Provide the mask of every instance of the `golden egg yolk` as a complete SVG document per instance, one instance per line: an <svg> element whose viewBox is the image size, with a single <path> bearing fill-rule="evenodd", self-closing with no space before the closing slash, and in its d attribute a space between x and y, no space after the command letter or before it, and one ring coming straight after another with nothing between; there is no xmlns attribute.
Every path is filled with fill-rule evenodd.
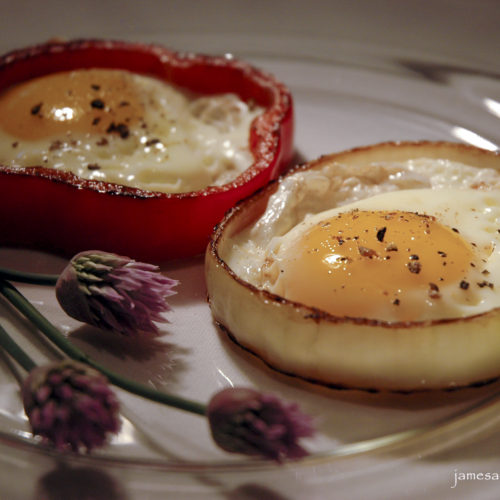
<svg viewBox="0 0 500 500"><path fill-rule="evenodd" d="M433 306L440 298L440 289L450 283L465 292L467 287L465 276L476 261L473 246L464 240L456 229L450 228L438 222L435 217L400 211L362 211L354 210L324 220L310 228L284 252L279 271L280 292L288 299L323 310L337 316L374 319L392 317L401 321L417 320L419 316L419 309Z"/></svg>
<svg viewBox="0 0 500 500"><path fill-rule="evenodd" d="M0 95L0 128L20 140L35 140L70 133L96 134L115 133L126 139L129 132L129 127L141 121L143 117L143 107L130 74L125 71L101 69L82 70L56 73L26 81L7 90Z"/></svg>

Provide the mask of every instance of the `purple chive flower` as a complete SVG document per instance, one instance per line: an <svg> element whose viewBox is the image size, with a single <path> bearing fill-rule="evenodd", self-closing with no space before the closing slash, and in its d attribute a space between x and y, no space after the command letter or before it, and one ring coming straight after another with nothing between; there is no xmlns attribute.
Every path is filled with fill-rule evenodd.
<svg viewBox="0 0 500 500"><path fill-rule="evenodd" d="M168 322L161 314L171 309L165 298L177 293L171 289L179 283L161 274L158 267L153 265L134 261L130 258L98 251L85 251L73 257L58 279L56 286L56 296L61 306L68 315L80 321L108 330L113 330L130 337L140 332L157 333L158 329L154 322Z"/></svg>
<svg viewBox="0 0 500 500"><path fill-rule="evenodd" d="M309 454L298 443L299 438L312 436L314 432L311 417L302 413L294 403L284 403L274 395L262 394L255 390L248 388L228 388L217 393L209 402L207 414L213 439L225 451L260 456L281 462L284 458L297 459Z"/></svg>
<svg viewBox="0 0 500 500"><path fill-rule="evenodd" d="M88 366L71 360L66 360L34 368L30 373L23 384L22 392L23 404L31 426L33 434L38 435L61 451L69 449L76 451L84 448L88 451L105 444L107 433L117 433L120 428L118 413L119 404L104 375Z"/></svg>

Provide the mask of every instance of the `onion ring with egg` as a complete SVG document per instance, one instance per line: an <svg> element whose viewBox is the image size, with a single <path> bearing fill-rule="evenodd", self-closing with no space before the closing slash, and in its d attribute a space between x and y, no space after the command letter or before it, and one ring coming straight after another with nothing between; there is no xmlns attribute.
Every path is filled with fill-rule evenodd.
<svg viewBox="0 0 500 500"><path fill-rule="evenodd" d="M234 208L216 228L206 253L206 278L210 306L216 323L240 346L254 354L272 368L286 374L333 387L381 391L406 392L439 389L449 390L487 382L500 377L500 307L482 313L460 318L447 317L422 321L418 317L403 321L390 321L358 316L335 315L258 287L249 277L236 273L234 265L228 264L240 256L245 265L249 261L242 253L242 242L251 242L246 231L256 226L271 203L272 196L284 189L285 181L297 177L297 181L288 183L297 189L297 205L288 214L292 219L308 212L311 198L304 189L304 176L336 163L344 165L347 179L360 166L423 157L452 160L500 172L500 155L461 144L423 141L419 142L385 143L325 156L295 169ZM260 228L266 232L271 223L267 218ZM294 224L286 216L284 223L287 227Z"/></svg>

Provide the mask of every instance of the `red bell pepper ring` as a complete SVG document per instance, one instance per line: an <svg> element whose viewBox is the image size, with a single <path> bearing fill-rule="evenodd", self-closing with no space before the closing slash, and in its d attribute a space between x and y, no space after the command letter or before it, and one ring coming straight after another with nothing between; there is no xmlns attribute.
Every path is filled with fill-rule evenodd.
<svg viewBox="0 0 500 500"><path fill-rule="evenodd" d="M50 73L89 67L119 69L150 75L193 91L208 95L217 93L234 92L244 100L252 100L266 109L251 125L249 144L255 162L233 181L221 186L211 186L198 191L172 194L145 190L99 181L82 179L68 172L37 166L11 168L0 163L0 241L2 245L26 247L47 250L69 256L86 249L97 249L127 255L137 259L155 262L196 255L203 252L213 229L228 209L279 175L291 160L293 148L293 106L290 91L272 76L242 62L230 58L176 53L160 46L118 41L90 40L50 43L12 52L0 58L0 92L17 83Z"/></svg>

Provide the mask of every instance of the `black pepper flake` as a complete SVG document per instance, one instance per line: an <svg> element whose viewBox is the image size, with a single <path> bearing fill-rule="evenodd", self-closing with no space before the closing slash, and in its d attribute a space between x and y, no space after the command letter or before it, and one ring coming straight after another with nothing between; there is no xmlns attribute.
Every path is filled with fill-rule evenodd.
<svg viewBox="0 0 500 500"><path fill-rule="evenodd" d="M122 101L119 103L119 107L123 107L131 105L130 104L130 102L126 101Z"/></svg>
<svg viewBox="0 0 500 500"><path fill-rule="evenodd" d="M443 258L447 256L446 252L442 251L438 251L437 253L442 257L443 257Z"/></svg>
<svg viewBox="0 0 500 500"><path fill-rule="evenodd" d="M419 256L417 254L413 254L409 256L409 259L412 260L419 260Z"/></svg>
<svg viewBox="0 0 500 500"><path fill-rule="evenodd" d="M101 86L100 88L100 85L96 84L92 84L91 87L92 89L97 91L100 90Z"/></svg>
<svg viewBox="0 0 500 500"><path fill-rule="evenodd" d="M93 119L92 124L93 125L95 126L96 125L101 121L101 118L99 117L97 117Z"/></svg>
<svg viewBox="0 0 500 500"><path fill-rule="evenodd" d="M439 292L439 287L434 283L430 282L429 285L429 297L433 299L436 299L441 297L441 295Z"/></svg>
<svg viewBox="0 0 500 500"><path fill-rule="evenodd" d="M126 139L129 135L129 129L127 125L122 123L116 124L112 122L106 131L108 133L118 133L122 139Z"/></svg>
<svg viewBox="0 0 500 500"><path fill-rule="evenodd" d="M389 244L388 244L385 250L389 252L392 251L398 251L398 248L396 244L392 243L391 243Z"/></svg>
<svg viewBox="0 0 500 500"><path fill-rule="evenodd" d="M407 266L410 272L415 274L419 274L421 271L422 266L420 262L416 261L412 261L407 264Z"/></svg>
<svg viewBox="0 0 500 500"><path fill-rule="evenodd" d="M486 281L481 281L483 282L478 282L477 284L480 288L489 287L487 288L493 289L494 287L493 283Z"/></svg>
<svg viewBox="0 0 500 500"><path fill-rule="evenodd" d="M376 234L377 239L379 242L383 242L384 238L387 229L385 226L377 231L377 236Z"/></svg>
<svg viewBox="0 0 500 500"><path fill-rule="evenodd" d="M109 142L107 138L103 137L98 141L97 140L96 145L99 146L105 146L109 144Z"/></svg>
<svg viewBox="0 0 500 500"><path fill-rule="evenodd" d="M393 305L399 306L400 304L400 299L396 299L393 301Z"/></svg>
<svg viewBox="0 0 500 500"><path fill-rule="evenodd" d="M103 101L100 99L93 99L90 104L92 108L99 109L104 109L105 105Z"/></svg>
<svg viewBox="0 0 500 500"><path fill-rule="evenodd" d="M54 151L59 150L62 146L62 141L58 140L54 140L50 145L49 147L49 151Z"/></svg>
<svg viewBox="0 0 500 500"><path fill-rule="evenodd" d="M466 290L468 289L470 285L467 281L463 280L462 280L459 285L461 289Z"/></svg>
<svg viewBox="0 0 500 500"><path fill-rule="evenodd" d="M482 272L483 275L488 275L491 273L486 269L485 268Z"/></svg>
<svg viewBox="0 0 500 500"><path fill-rule="evenodd" d="M88 170L99 170L101 169L100 165L99 165L96 163L92 164L88 164L87 167Z"/></svg>
<svg viewBox="0 0 500 500"><path fill-rule="evenodd" d="M145 146L151 146L160 143L160 140L156 138L148 140L145 144Z"/></svg>
<svg viewBox="0 0 500 500"><path fill-rule="evenodd" d="M358 246L358 249L361 256L365 257L372 258L377 255L376 251L372 249L362 246Z"/></svg>
<svg viewBox="0 0 500 500"><path fill-rule="evenodd" d="M459 230L456 228L452 228L452 231L456 232L454 233L459 233Z"/></svg>
<svg viewBox="0 0 500 500"><path fill-rule="evenodd" d="M40 103L33 106L30 111L32 115L38 115L41 109L43 103Z"/></svg>
<svg viewBox="0 0 500 500"><path fill-rule="evenodd" d="M19 143L16 141L17 142L13 142L11 146L13 147L11 148L15 148L17 147Z"/></svg>

